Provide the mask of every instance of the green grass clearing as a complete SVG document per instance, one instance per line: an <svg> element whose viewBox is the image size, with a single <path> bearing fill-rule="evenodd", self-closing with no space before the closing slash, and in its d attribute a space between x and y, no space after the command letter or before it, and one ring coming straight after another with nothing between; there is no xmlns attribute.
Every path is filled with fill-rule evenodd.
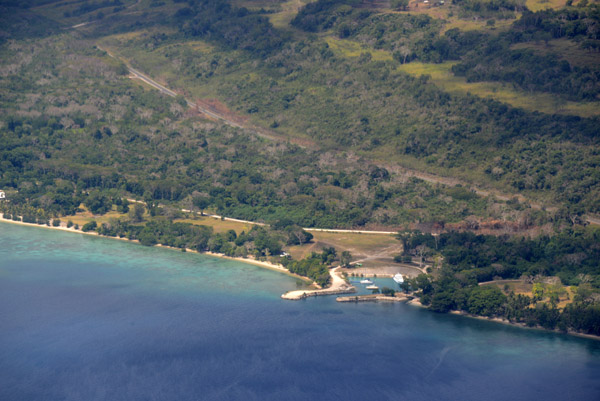
<svg viewBox="0 0 600 401"><path fill-rule="evenodd" d="M382 50L373 49L354 41L338 39L333 37L327 37L325 39L330 48L336 55L347 58L359 57L361 54L370 53L373 61L392 61L393 57L390 52Z"/></svg>
<svg viewBox="0 0 600 401"><path fill-rule="evenodd" d="M448 62L437 64L413 62L399 66L398 70L416 76L429 75L433 83L445 90L452 93L469 93L486 98L490 98L530 111L537 111L552 114L569 114L587 117L600 115L600 102L574 102L562 100L552 94L540 93L528 93L514 89L508 85L495 82L482 82L468 83L464 78L456 76L450 71L455 62Z"/></svg>
<svg viewBox="0 0 600 401"><path fill-rule="evenodd" d="M226 232L230 230L234 230L238 234L244 231L249 232L252 228L252 224L236 222L235 221L223 220L205 216L198 216L194 218L184 218L173 220L176 222L188 223L190 224L208 226L213 228L214 232L219 233Z"/></svg>
<svg viewBox="0 0 600 401"><path fill-rule="evenodd" d="M526 0L526 5L529 10L534 12L551 8L552 9L556 9L563 8L566 4L566 0Z"/></svg>

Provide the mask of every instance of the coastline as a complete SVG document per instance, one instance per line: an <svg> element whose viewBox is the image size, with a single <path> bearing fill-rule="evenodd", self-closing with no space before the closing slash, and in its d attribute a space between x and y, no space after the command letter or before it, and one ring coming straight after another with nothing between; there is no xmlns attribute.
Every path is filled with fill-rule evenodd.
<svg viewBox="0 0 600 401"><path fill-rule="evenodd" d="M314 290L295 290L284 293L281 297L282 299L291 300L301 300L310 297L328 295L334 295L352 293L356 292L356 288L346 282L346 281L341 275L340 266L330 270L329 272L331 279L331 286L327 288L321 288Z"/></svg>
<svg viewBox="0 0 600 401"><path fill-rule="evenodd" d="M551 330L538 326L530 327L523 323L517 322L512 322L507 319L498 317L492 317L473 315L463 311L453 310L448 314L457 315L463 317L475 319L507 325L524 329L533 330L544 332L548 332L558 334L564 334L584 338L600 341L600 337L592 334L581 333L573 331L568 331L564 332L557 329ZM424 305L419 305L421 306L427 309Z"/></svg>
<svg viewBox="0 0 600 401"><path fill-rule="evenodd" d="M314 285L313 280L293 273L283 267L283 266L268 262L254 259L238 257L230 257L224 254L220 254L211 252L201 252L186 247L185 251L187 252L219 258L232 260L264 268L288 275ZM95 236L103 238L120 240L139 244L139 240L118 237L106 236L102 236L94 231L85 232L80 229L76 229L73 227L68 228L63 221L60 226L51 226L12 220L10 219L5 219L3 213L0 213L0 222L37 228L43 228L87 235ZM159 244L153 246L162 248L181 251L181 249Z"/></svg>
<svg viewBox="0 0 600 401"><path fill-rule="evenodd" d="M329 272L332 278L332 283L331 287L323 289L316 289L294 290L281 295L281 299L292 300L299 300L315 296L348 294L356 291L355 287L348 284L341 276L340 267L336 267ZM184 250L188 252L250 264L288 275L295 278L303 281L309 283L318 288L316 284L310 279L291 272L280 265L254 259L237 257L232 257L222 254L210 252L201 252L188 248ZM557 330L549 330L542 327L530 327L522 323L512 322L503 318L472 315L462 311L453 310L448 313L455 315L508 325L525 329L535 330L560 334L565 334L577 337L600 341L600 336L589 334L570 331L565 332ZM80 229L70 228L66 228L66 223L62 222L60 226L50 226L5 219L3 213L0 213L0 222L17 225L49 229L95 236L109 239L113 239L140 244L138 240L133 240L126 238L103 236L94 231L85 232ZM412 299L403 299L402 302L421 308L428 309L428 307L422 304L416 297ZM156 247L180 251L181 249L163 245L157 243Z"/></svg>
<svg viewBox="0 0 600 401"><path fill-rule="evenodd" d="M600 336L572 331L565 332L556 329L552 330L546 329L542 327L530 327L523 323L516 322L512 322L507 319L498 317L492 317L473 315L463 311L457 310L452 310L447 313L463 317L475 319L517 327L522 329L535 330L543 332L548 332L558 334L563 334L600 341ZM408 300L404 303L424 309L429 309L429 307L421 303L417 297Z"/></svg>

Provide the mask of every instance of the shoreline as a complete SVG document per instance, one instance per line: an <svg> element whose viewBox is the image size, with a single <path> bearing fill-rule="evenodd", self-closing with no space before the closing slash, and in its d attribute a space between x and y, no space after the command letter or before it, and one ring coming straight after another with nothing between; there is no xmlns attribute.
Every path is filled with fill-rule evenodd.
<svg viewBox="0 0 600 401"><path fill-rule="evenodd" d="M281 299L292 300L299 300L315 296L348 294L356 292L356 288L348 284L340 275L339 266L329 271L332 278L332 283L331 287L323 289L310 289L289 291L281 295ZM458 311L452 310L449 314L508 325L514 327L558 334L564 334L577 337L600 341L600 336L572 331L563 332L558 330L550 330L540 327L530 327L522 323L512 322L503 318L472 315L462 311ZM285 274L308 283L312 283L312 287L317 285L310 279L293 273L281 266L268 262L254 259L237 257L230 257L226 255L210 252L201 252L187 248L184 251L217 258L227 259L256 266ZM5 223L38 228L43 228L87 235L130 242L139 244L139 240L133 240L126 238L107 236L103 236L94 231L85 232L80 229L70 228L63 226L64 222L59 226L50 226L5 219L3 213L0 213L0 223ZM425 309L430 309L421 303L417 298L403 300L407 305L411 305ZM158 244L153 246L167 249L180 251L182 249Z"/></svg>
<svg viewBox="0 0 600 401"><path fill-rule="evenodd" d="M524 323L516 322L512 322L508 319L497 317L492 317L473 315L463 311L453 310L447 313L458 316L502 324L523 329L534 330L542 332L552 333L557 334L562 334L595 340L600 342L600 337L592 334L581 333L573 331L568 331L564 332L557 329L551 330L538 326L534 326L532 327L528 326ZM420 305L427 309L427 307Z"/></svg>
<svg viewBox="0 0 600 401"><path fill-rule="evenodd" d="M356 292L356 288L346 282L346 281L341 275L340 266L330 270L329 272L331 279L331 286L325 289L307 290L297 290L289 291L281 295L281 298L287 300L301 300L306 298L327 295L334 295L352 293Z"/></svg>
<svg viewBox="0 0 600 401"><path fill-rule="evenodd" d="M268 262L254 259L238 257L231 257L224 254L220 254L211 252L200 252L194 249L186 248L185 251L188 252L206 256L224 259L227 259L260 267L288 275L295 278L314 285L314 281L309 278L301 276L291 272L283 267L284 266ZM85 232L80 229L70 228L63 226L64 222L61 222L61 226L51 226L12 220L10 219L5 219L3 213L0 213L0 222L37 228L43 228L86 235L96 236L97 237L125 241L139 244L139 240L122 237L105 236L101 235L94 231ZM162 244L157 244L153 246L156 247L173 250L181 251L182 249L164 245Z"/></svg>

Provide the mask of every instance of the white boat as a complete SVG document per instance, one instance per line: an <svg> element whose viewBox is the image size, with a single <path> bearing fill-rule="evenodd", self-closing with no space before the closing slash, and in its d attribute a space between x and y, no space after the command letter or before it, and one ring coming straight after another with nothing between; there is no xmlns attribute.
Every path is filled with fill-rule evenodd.
<svg viewBox="0 0 600 401"><path fill-rule="evenodd" d="M404 281L403 276L399 273L397 273L393 278L394 281L398 284L402 284Z"/></svg>
<svg viewBox="0 0 600 401"><path fill-rule="evenodd" d="M366 287L366 289L371 290L375 290L379 289L379 287L375 285L370 285Z"/></svg>
<svg viewBox="0 0 600 401"><path fill-rule="evenodd" d="M372 284L374 283L370 280L368 279L364 279L359 282L362 284Z"/></svg>

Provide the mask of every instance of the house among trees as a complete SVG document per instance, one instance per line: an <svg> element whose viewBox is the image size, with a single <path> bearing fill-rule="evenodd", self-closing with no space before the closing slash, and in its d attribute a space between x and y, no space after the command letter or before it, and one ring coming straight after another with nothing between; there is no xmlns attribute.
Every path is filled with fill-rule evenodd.
<svg viewBox="0 0 600 401"><path fill-rule="evenodd" d="M0 190L0 199L5 199L5 192Z"/></svg>

